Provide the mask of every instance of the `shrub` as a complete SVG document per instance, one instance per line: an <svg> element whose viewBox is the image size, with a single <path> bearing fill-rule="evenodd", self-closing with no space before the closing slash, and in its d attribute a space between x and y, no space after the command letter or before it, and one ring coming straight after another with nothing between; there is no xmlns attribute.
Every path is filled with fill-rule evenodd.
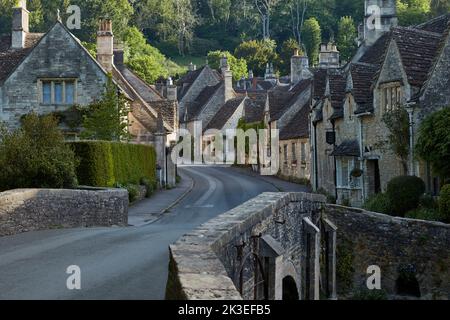
<svg viewBox="0 0 450 320"><path fill-rule="evenodd" d="M77 184L76 173L75 169L76 165L75 157L73 152L64 142L64 138L57 125L58 121L54 116L50 116L40 117L33 113L23 118L22 128L11 132L6 131L6 129L0 129L0 190L5 190L19 188L74 188Z"/></svg>
<svg viewBox="0 0 450 320"><path fill-rule="evenodd" d="M130 184L131 185L127 185L126 188L128 192L129 197L129 201L130 203L135 202L139 194L139 190L138 186Z"/></svg>
<svg viewBox="0 0 450 320"><path fill-rule="evenodd" d="M419 204L420 208L433 209L437 209L438 206L436 201L434 197L432 195L428 194L425 194L420 197Z"/></svg>
<svg viewBox="0 0 450 320"><path fill-rule="evenodd" d="M156 167L156 155L153 147L149 146L111 142L97 141L70 142L70 144L76 155L80 159L80 163L76 170L80 184L98 187L111 187L117 184L127 185L128 184L139 184L141 179L144 177L152 181L155 181Z"/></svg>
<svg viewBox="0 0 450 320"><path fill-rule="evenodd" d="M421 197L425 191L425 183L420 178L413 176L401 176L393 179L388 183L387 194L392 206L392 211L395 215L400 216L404 216L407 212L417 208Z"/></svg>
<svg viewBox="0 0 450 320"><path fill-rule="evenodd" d="M372 196L367 200L363 206L363 208L369 211L371 211L386 214L391 214L392 210L392 206L389 197L384 193L380 193Z"/></svg>
<svg viewBox="0 0 450 320"><path fill-rule="evenodd" d="M450 184L447 184L441 189L439 203L439 209L441 216L442 220L446 222L450 222Z"/></svg>
<svg viewBox="0 0 450 320"><path fill-rule="evenodd" d="M441 221L441 216L438 210L437 210L430 208L419 208L408 212L405 216L406 218L423 220L432 221Z"/></svg>
<svg viewBox="0 0 450 320"><path fill-rule="evenodd" d="M141 178L140 183L140 185L145 186L147 191L146 193L146 197L148 198L151 197L151 196L156 189L155 186L155 181L153 181L147 178Z"/></svg>

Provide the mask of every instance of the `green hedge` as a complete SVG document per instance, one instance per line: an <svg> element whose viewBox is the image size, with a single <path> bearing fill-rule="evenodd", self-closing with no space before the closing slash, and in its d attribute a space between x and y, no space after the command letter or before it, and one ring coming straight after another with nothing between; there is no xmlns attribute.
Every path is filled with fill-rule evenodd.
<svg viewBox="0 0 450 320"><path fill-rule="evenodd" d="M139 184L142 178L150 179L151 181L155 181L156 167L156 154L154 148L150 146L112 142L100 141L83 141L69 143L80 162L77 168L78 181L82 185L97 187L113 187L116 185Z"/></svg>

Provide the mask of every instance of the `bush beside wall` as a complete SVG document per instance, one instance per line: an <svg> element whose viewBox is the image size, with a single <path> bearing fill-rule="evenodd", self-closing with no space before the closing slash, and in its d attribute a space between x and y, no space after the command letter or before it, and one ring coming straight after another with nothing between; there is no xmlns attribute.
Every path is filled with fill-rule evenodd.
<svg viewBox="0 0 450 320"><path fill-rule="evenodd" d="M155 182L156 166L156 153L152 146L100 141L69 142L80 162L77 168L77 175L80 184L96 187L113 187L116 185L139 184L142 178L145 178Z"/></svg>

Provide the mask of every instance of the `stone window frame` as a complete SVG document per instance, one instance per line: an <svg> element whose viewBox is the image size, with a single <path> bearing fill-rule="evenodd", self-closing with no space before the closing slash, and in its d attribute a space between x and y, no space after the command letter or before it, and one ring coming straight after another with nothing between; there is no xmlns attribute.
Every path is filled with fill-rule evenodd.
<svg viewBox="0 0 450 320"><path fill-rule="evenodd" d="M402 83L397 81L395 82L385 83L380 85L379 90L380 88L380 102L382 114L390 111L395 110L396 107L402 103L404 95L404 91L402 87ZM392 101L393 101L395 99L395 107Z"/></svg>
<svg viewBox="0 0 450 320"><path fill-rule="evenodd" d="M76 105L78 101L77 97L78 95L78 78L38 78L38 100L40 105L45 106L69 106ZM51 103L44 103L44 96L43 91L44 87L44 83L48 82L52 83L51 84ZM62 93L63 103L55 103L55 83L62 83ZM73 83L73 103L67 103L66 90L66 83Z"/></svg>

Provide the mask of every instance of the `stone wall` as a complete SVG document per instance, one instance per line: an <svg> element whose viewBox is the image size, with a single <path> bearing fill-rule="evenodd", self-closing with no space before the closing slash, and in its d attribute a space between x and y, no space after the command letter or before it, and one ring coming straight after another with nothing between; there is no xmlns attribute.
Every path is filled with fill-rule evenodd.
<svg viewBox="0 0 450 320"><path fill-rule="evenodd" d="M24 232L54 228L61 228L107 226L128 226L128 194L126 190L119 189L91 190L67 190L45 189L20 189L0 193L0 236L11 235Z"/></svg>
<svg viewBox="0 0 450 320"><path fill-rule="evenodd" d="M319 237L315 237L316 241L311 244L310 254L307 254L306 239L309 234L308 228L320 219L320 210L325 200L323 196L300 193L265 193L244 204L208 222L186 235L170 248L170 264L166 295L166 299L188 299L192 300L217 299L281 299L283 295L283 280L289 277L294 280L298 291L294 293L300 298L318 298L319 275ZM305 261L310 261L311 265L307 266ZM310 275L305 273L310 269ZM320 228L312 227L315 231Z"/></svg>
<svg viewBox="0 0 450 320"><path fill-rule="evenodd" d="M361 291L367 290L366 282L368 277L367 268L372 265L378 265L381 269L381 289L386 293L388 298L415 299L419 297L399 291L397 280L402 277L409 276L413 281L417 280L421 299L450 299L450 225L434 222L430 222L394 217L362 210L330 205L326 205L325 214L337 225L337 286L339 299L343 299Z"/></svg>

